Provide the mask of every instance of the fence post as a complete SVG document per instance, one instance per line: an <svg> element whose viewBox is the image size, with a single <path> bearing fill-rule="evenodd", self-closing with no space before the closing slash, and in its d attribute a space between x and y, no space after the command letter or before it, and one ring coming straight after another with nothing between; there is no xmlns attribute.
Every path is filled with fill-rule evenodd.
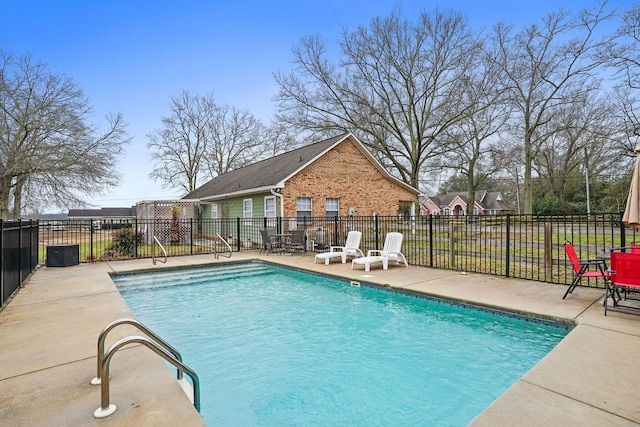
<svg viewBox="0 0 640 427"><path fill-rule="evenodd" d="M240 224L241 220L240 217L237 217L236 226L236 232L237 236L236 241L236 246L238 253L240 250Z"/></svg>
<svg viewBox="0 0 640 427"><path fill-rule="evenodd" d="M376 215L374 215L374 221L375 241L375 249L378 250L379 248L379 225L378 216Z"/></svg>
<svg viewBox="0 0 640 427"><path fill-rule="evenodd" d="M428 215L429 241L429 266L433 268L433 251L434 253L433 246L433 217L430 213L430 215Z"/></svg>
<svg viewBox="0 0 640 427"><path fill-rule="evenodd" d="M32 265L33 255L33 229L34 231L33 224L34 220L30 218L29 223L29 248L28 261L29 271L32 271L34 266Z"/></svg>
<svg viewBox="0 0 640 427"><path fill-rule="evenodd" d="M24 277L22 274L22 244L24 243L22 240L22 219L18 217L18 271L18 275L20 278L20 285L24 279Z"/></svg>
<svg viewBox="0 0 640 427"><path fill-rule="evenodd" d="M455 261L455 226L454 221L450 221L449 224L449 246L450 250L449 252L450 256L449 263L449 268L454 269L456 264Z"/></svg>
<svg viewBox="0 0 640 427"><path fill-rule="evenodd" d="M619 222L620 230L620 247L626 247L626 241L625 226L622 220L623 216L624 216L624 212L620 212L620 218Z"/></svg>
<svg viewBox="0 0 640 427"><path fill-rule="evenodd" d="M506 256L505 265L505 277L508 278L510 277L510 235L511 215L507 213L506 220L506 251L505 258Z"/></svg>
<svg viewBox="0 0 640 427"><path fill-rule="evenodd" d="M552 224L549 222L545 222L544 227L544 251L545 273L545 277L550 277L552 273Z"/></svg>
<svg viewBox="0 0 640 427"><path fill-rule="evenodd" d="M94 255L94 250L93 246L95 230L94 227L94 220L92 217L89 221L90 235L90 239L89 258L89 262L95 262Z"/></svg>
<svg viewBox="0 0 640 427"><path fill-rule="evenodd" d="M135 256L136 260L139 256L139 250L138 237L139 229L138 224L138 220L137 215L134 219L134 228ZM154 243L152 235L150 240L151 244L153 248ZM149 239L150 236L146 236L146 239ZM147 224L149 224L149 222L147 219ZM102 226L101 229L102 231ZM147 233L149 232L148 230ZM142 236L141 239L142 241Z"/></svg>
<svg viewBox="0 0 640 427"><path fill-rule="evenodd" d="M3 243L4 231L4 224L3 219L0 218L0 307L5 303L4 287L4 241Z"/></svg>
<svg viewBox="0 0 640 427"><path fill-rule="evenodd" d="M190 224L190 254L193 255L193 248L194 244L193 233L193 218L189 218Z"/></svg>

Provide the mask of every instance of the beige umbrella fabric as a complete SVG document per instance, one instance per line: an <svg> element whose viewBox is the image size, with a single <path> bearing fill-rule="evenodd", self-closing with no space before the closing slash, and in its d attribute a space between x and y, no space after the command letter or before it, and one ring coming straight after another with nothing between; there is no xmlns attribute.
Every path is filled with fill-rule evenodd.
<svg viewBox="0 0 640 427"><path fill-rule="evenodd" d="M635 150L637 156L626 206L622 220L625 225L637 231L640 231L640 145L638 145Z"/></svg>

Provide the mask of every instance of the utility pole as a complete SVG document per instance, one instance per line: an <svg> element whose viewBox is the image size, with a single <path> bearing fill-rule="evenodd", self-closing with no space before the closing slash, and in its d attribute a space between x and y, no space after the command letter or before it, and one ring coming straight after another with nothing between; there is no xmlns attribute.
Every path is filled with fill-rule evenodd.
<svg viewBox="0 0 640 427"><path fill-rule="evenodd" d="M588 160L587 153L587 149L585 146L584 150L585 156L585 170L586 192L586 198L587 214L590 214L590 200L589 183Z"/></svg>

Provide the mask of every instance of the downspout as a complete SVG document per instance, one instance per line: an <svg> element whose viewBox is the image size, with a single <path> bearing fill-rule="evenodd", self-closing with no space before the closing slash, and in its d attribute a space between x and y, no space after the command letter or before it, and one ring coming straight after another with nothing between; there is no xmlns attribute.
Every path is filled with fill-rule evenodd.
<svg viewBox="0 0 640 427"><path fill-rule="evenodd" d="M272 194L280 199L280 215L282 218L284 211L284 204L283 197L278 191L281 189L277 187L270 189L271 193Z"/></svg>

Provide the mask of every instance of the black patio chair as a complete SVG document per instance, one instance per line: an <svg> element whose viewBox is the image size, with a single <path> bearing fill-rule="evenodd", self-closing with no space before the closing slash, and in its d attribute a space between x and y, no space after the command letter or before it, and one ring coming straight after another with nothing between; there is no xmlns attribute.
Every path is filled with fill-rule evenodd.
<svg viewBox="0 0 640 427"><path fill-rule="evenodd" d="M260 255L263 250L267 250L267 254L274 252L281 252L283 249L281 239L276 236L271 235L267 229L261 229L260 232L262 237L263 243L260 250Z"/></svg>
<svg viewBox="0 0 640 427"><path fill-rule="evenodd" d="M306 230L302 229L299 229L291 231L291 236L287 245L287 251L292 252L290 253L297 252L306 252Z"/></svg>

